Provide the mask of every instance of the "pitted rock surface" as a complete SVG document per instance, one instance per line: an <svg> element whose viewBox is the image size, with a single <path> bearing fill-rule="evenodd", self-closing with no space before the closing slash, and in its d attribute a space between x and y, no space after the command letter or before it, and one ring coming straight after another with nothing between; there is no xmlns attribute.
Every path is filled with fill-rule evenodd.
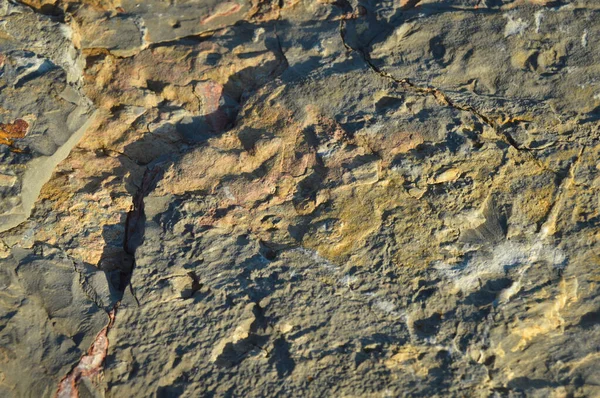
<svg viewBox="0 0 600 398"><path fill-rule="evenodd" d="M9 397L372 396L591 397L599 395L600 284L600 141L600 5L592 0L251 1L7 0L0 5L0 232L0 393Z"/></svg>

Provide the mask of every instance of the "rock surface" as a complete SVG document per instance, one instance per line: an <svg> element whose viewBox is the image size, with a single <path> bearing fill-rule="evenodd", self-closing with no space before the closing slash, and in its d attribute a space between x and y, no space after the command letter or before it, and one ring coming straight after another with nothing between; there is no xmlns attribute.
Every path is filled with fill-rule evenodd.
<svg viewBox="0 0 600 398"><path fill-rule="evenodd" d="M0 281L0 396L116 397L281 396L478 396L587 397L600 395L600 296L597 292L600 281L600 141L600 6L594 0L246 1L6 0L0 6Z"/></svg>

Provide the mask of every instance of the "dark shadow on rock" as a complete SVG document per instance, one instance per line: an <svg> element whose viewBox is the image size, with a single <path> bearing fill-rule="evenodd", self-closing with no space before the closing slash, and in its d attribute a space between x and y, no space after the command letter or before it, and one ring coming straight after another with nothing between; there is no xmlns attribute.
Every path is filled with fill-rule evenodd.
<svg viewBox="0 0 600 398"><path fill-rule="evenodd" d="M429 338L435 336L438 332L442 321L441 314L436 313L431 316L427 318L416 320L413 325L416 333L419 337L424 338Z"/></svg>
<svg viewBox="0 0 600 398"><path fill-rule="evenodd" d="M273 344L273 348L270 354L269 361L270 364L275 366L277 373L279 378L287 377L292 373L295 367L295 362L292 358L290 352L290 344L286 341L284 337L279 337Z"/></svg>
<svg viewBox="0 0 600 398"><path fill-rule="evenodd" d="M236 343L231 342L226 344L222 352L215 361L215 364L220 367L229 368L236 366L252 353L261 351L263 345L267 343L268 339L268 336L262 336L252 335L247 339L242 340Z"/></svg>
<svg viewBox="0 0 600 398"><path fill-rule="evenodd" d="M599 323L600 325L600 310L596 311L591 311L583 315L580 320L577 326L578 326L584 329L590 329L596 327Z"/></svg>
<svg viewBox="0 0 600 398"><path fill-rule="evenodd" d="M135 262L135 251L143 241L143 234L145 223L145 219L143 199L155 186L161 175L162 170L156 168L147 171L144 176L140 190L133 195L133 208L127 215L122 214L120 224L106 225L103 228L103 236L105 243L104 251L99 264L101 269L105 271L112 285L116 288L123 294L130 281ZM117 240L122 237L120 244Z"/></svg>
<svg viewBox="0 0 600 398"><path fill-rule="evenodd" d="M157 388L156 395L157 398L170 398L179 397L183 394L185 390L183 385L179 384L173 384L175 385L167 386L161 386Z"/></svg>
<svg viewBox="0 0 600 398"><path fill-rule="evenodd" d="M579 121L584 124L587 123L591 123L600 121L600 106L598 106L591 111L586 114L584 118Z"/></svg>
<svg viewBox="0 0 600 398"><path fill-rule="evenodd" d="M256 354L262 351L268 355L268 351L264 347L269 340L269 336L259 332L264 332L268 322L264 316L263 311L259 305L255 305L253 309L254 320L251 326L247 337L234 341L227 342L216 357L215 364L220 367L233 367L237 365L250 355Z"/></svg>
<svg viewBox="0 0 600 398"><path fill-rule="evenodd" d="M500 278L499 279L489 280L477 291L471 293L464 299L464 304L468 304L473 305L477 307L488 305L492 303L496 300L497 296L502 290L507 288L511 286L513 282L510 278Z"/></svg>
<svg viewBox="0 0 600 398"><path fill-rule="evenodd" d="M548 388L555 388L560 386L559 383L546 380L542 379L533 379L526 377L517 377L508 382L508 387L513 390L523 391L523 392L537 389Z"/></svg>
<svg viewBox="0 0 600 398"><path fill-rule="evenodd" d="M444 3L438 3L420 4L416 7L409 9L403 9L399 7L395 10L394 14L389 16L384 19L378 18L380 9L376 8L382 3L376 1L361 2L367 8L366 21L372 29L360 29L368 34L362 36L357 34L355 26L364 23L364 19L351 20L348 24L349 33L349 39L362 48L368 49L378 43L384 42L393 33L395 29L407 22L445 13L463 13L467 12L476 15L484 15L497 14L503 12L498 4L489 3L487 8L483 7L468 9L461 7L456 7L451 1ZM441 50L438 47L434 56L439 55Z"/></svg>
<svg viewBox="0 0 600 398"><path fill-rule="evenodd" d="M244 98L250 92L257 89L266 82L252 80L256 77L268 71L267 77L271 79L280 74L287 66L279 55L277 60L255 67L248 67L232 75L223 86L210 82L191 82L210 103L208 107L213 109L211 113L186 116L178 122L168 122L163 124L155 131L145 133L142 137L126 146L118 156L121 166L115 170L115 174L127 179L125 183L129 194L133 197L133 209L119 220L119 224L104 226L103 235L105 246L101 261L101 268L106 271L111 282L122 294L130 283L133 270L135 266L135 251L143 243L145 226L144 198L153 190L162 177L165 168L185 153L204 144L210 139L221 135L233 127ZM155 121L156 115L142 115L131 128L142 128ZM159 93L166 86L166 82L153 80L147 82L149 90ZM86 186L85 190L94 191L100 187L102 178L98 177ZM160 104L158 109L165 112L176 110L170 104ZM234 42L253 39L251 34L240 38L231 37ZM196 40L189 43L182 42L178 45L199 45ZM267 46L271 50L275 44L271 40ZM145 168L144 175L140 177L140 168ZM253 29L254 25L248 24L247 28ZM124 111L116 107L115 112ZM121 242L115 242L120 236ZM244 84L250 80L252 84Z"/></svg>

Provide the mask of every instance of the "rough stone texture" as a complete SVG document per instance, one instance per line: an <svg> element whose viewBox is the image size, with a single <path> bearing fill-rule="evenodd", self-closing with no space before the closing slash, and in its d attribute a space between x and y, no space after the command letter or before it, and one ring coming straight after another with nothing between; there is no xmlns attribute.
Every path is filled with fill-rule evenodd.
<svg viewBox="0 0 600 398"><path fill-rule="evenodd" d="M5 2L0 8L0 15L3 19L3 33L0 37L0 88L2 92L0 99L0 155L2 159L0 183L0 232L13 227L28 217L43 184L50 178L53 168L66 157L83 133L86 121L90 117L92 106L80 93L77 84L72 81L77 76L76 51L68 39L65 27L57 23L47 20Z"/></svg>
<svg viewBox="0 0 600 398"><path fill-rule="evenodd" d="M2 396L194 397L199 396L473 396L591 397L600 395L599 219L600 6L593 0L233 1L25 0L0 4L0 148L3 160L0 181L0 392Z"/></svg>

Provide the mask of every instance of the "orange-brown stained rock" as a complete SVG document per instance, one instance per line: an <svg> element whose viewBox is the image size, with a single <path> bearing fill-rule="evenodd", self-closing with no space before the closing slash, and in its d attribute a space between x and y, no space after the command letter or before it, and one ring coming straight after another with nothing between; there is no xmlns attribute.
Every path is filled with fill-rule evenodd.
<svg viewBox="0 0 600 398"><path fill-rule="evenodd" d="M54 6L56 5L58 1L56 0L21 0L21 2L31 7L39 10L40 9L45 6Z"/></svg>
<svg viewBox="0 0 600 398"><path fill-rule="evenodd" d="M25 120L21 119L17 119L12 123L5 124L0 122L0 144L10 146L8 147L13 147L13 139L17 139L25 137L29 124Z"/></svg>
<svg viewBox="0 0 600 398"><path fill-rule="evenodd" d="M75 1L71 0L65 0L61 1L57 0L21 0L21 2L37 10L42 10L47 7L59 7L66 8L69 4L73 3L77 3L93 7L97 9L104 10L114 10L120 8L121 0L79 0Z"/></svg>
<svg viewBox="0 0 600 398"><path fill-rule="evenodd" d="M0 137L5 138L23 138L25 135L29 126L29 125L25 120L21 119L17 119L12 123L4 124L0 122Z"/></svg>
<svg viewBox="0 0 600 398"><path fill-rule="evenodd" d="M401 0L400 4L401 8L402 9L407 10L405 9L410 9L414 7L419 4L421 0Z"/></svg>

